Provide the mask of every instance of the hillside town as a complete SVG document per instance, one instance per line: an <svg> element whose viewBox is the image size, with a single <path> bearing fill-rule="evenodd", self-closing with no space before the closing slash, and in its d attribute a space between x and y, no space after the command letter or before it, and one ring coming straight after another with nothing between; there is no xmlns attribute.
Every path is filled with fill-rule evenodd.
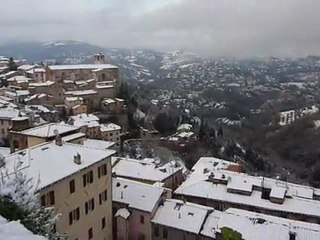
<svg viewBox="0 0 320 240"><path fill-rule="evenodd" d="M320 240L320 189L306 184L297 184L279 176L271 177L251 172L245 157L241 159L241 154L247 156L250 152L237 142L236 148L241 152L226 160L215 156L207 156L208 152L199 157L187 153L200 142L223 142L223 127L212 131L204 128L204 118L195 113L192 99L197 95L196 90L191 97L166 98L174 94L168 90L156 99L150 99L151 108L144 113L140 102L135 100L126 89L127 83L121 79L121 72L117 66L107 62L103 53L93 55L91 64L52 65L30 64L25 60L17 60L7 57L0 57L0 77L2 84L0 91L0 135L1 139L0 158L0 201L9 205L13 202L18 206L26 206L27 197L40 204L36 207L55 216L44 234L16 219L6 219L11 214L2 210L8 216L0 216L0 239L12 239L19 232L19 239L124 240L178 239L225 240L267 240L272 239L287 240ZM178 118L178 126L168 135L163 134L161 126L166 124L167 118L158 119L154 113L164 113L170 101L175 101L184 110ZM282 127L293 124L295 120L320 111L316 105L279 113L278 124ZM225 109L227 102L204 102L200 106L213 110ZM244 118L234 120L220 118L221 125L244 125ZM177 81L185 92L191 83L194 90L196 82ZM238 88L242 85L233 79L227 88ZM165 69L172 67L167 60ZM263 91L270 91L274 88L262 89L254 85ZM181 69L188 69L189 65L184 65ZM16 184L25 184L25 188Z"/></svg>

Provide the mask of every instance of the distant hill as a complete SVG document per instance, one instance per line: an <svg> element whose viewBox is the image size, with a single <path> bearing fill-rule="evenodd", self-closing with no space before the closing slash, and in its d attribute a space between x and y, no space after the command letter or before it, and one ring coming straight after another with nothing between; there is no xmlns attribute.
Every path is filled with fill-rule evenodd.
<svg viewBox="0 0 320 240"><path fill-rule="evenodd" d="M89 44L84 42L72 41L57 41L53 42L15 42L0 46L0 55L17 58L22 58L26 59L31 62L38 62L42 61L46 59L56 59L58 62L60 59L85 57L95 54L93 53L104 52L105 48Z"/></svg>

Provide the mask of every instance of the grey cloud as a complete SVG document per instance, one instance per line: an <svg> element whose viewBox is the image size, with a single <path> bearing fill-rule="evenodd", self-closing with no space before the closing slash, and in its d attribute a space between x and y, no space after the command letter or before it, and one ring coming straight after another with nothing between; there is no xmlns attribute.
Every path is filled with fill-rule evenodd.
<svg viewBox="0 0 320 240"><path fill-rule="evenodd" d="M42 41L58 39L69 39L82 40L108 47L143 48L150 48L160 50L182 49L202 54L212 55L245 56L302 56L310 54L320 54L320 32L317 25L320 20L318 12L320 5L320 0L196 0L181 0L150 10L144 10L144 6L151 1L145 0L118 0L104 7L92 7L88 2L94 5L95 1L77 0L62 1L18 0L2 0L0 19L0 43L17 38Z"/></svg>

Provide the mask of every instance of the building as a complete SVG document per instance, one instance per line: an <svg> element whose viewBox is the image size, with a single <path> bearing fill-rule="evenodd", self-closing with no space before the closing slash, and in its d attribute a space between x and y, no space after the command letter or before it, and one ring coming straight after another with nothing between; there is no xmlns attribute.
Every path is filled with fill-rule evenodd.
<svg viewBox="0 0 320 240"><path fill-rule="evenodd" d="M33 181L37 188L37 193L43 207L53 207L59 216L56 223L56 228L57 232L62 234L66 233L70 239L88 239L103 240L112 239L112 189L111 162L110 157L116 152L112 150L101 150L87 147L77 144L67 143L63 143L58 136L55 141L34 146L24 150L17 152L5 157L3 171L8 172L9 175L16 171L20 171Z"/></svg>
<svg viewBox="0 0 320 240"><path fill-rule="evenodd" d="M65 107L66 105L66 110L69 115L76 115L80 114L87 113L87 106L83 104L83 98L79 97L66 97L64 101Z"/></svg>
<svg viewBox="0 0 320 240"><path fill-rule="evenodd" d="M102 64L96 63L98 64L89 64L67 65L53 65L47 67L46 78L52 81L62 81L67 79L73 81L82 80L95 79L96 82L111 81L115 82L116 85L118 85L119 75L119 70L116 66L109 64Z"/></svg>
<svg viewBox="0 0 320 240"><path fill-rule="evenodd" d="M179 239L192 240L201 239L200 234L203 225L205 221L208 214L215 209L204 206L194 204L190 203L184 203L183 201L174 199L168 199L161 203L158 208L151 222L153 223L153 238L151 238L155 240L170 239Z"/></svg>
<svg viewBox="0 0 320 240"><path fill-rule="evenodd" d="M112 196L113 200L113 208L114 224L113 229L114 235L114 239L120 239L124 240L135 239L139 239L152 240L152 233L151 220L158 206L158 204L166 198L171 196L171 191L160 187L120 178L113 178L113 192Z"/></svg>
<svg viewBox="0 0 320 240"><path fill-rule="evenodd" d="M19 110L12 108L0 108L0 137L2 140L2 141L7 138L8 138L8 134L10 130L12 123L12 119L16 118L17 117L21 114Z"/></svg>
<svg viewBox="0 0 320 240"><path fill-rule="evenodd" d="M309 222L320 223L320 189L316 189L311 187L299 185L269 178L252 176L235 171L231 171L224 167L220 168L221 163L217 163L216 167L201 163L195 165L191 174L186 181L182 183L174 193L176 197L182 198L188 201L212 207L222 211L231 207L263 213L287 218L295 220L299 220Z"/></svg>
<svg viewBox="0 0 320 240"><path fill-rule="evenodd" d="M152 220L152 232L154 240L176 239L197 240L213 240L234 239L257 240L268 240L272 239L283 240L305 240L303 239L314 240L319 239L320 235L320 225L287 219L258 213L232 208L230 208L225 211L219 211L212 208L180 200L172 199L168 199L160 204ZM231 235L235 236L232 238L225 238Z"/></svg>
<svg viewBox="0 0 320 240"><path fill-rule="evenodd" d="M73 116L71 116L68 121L70 124L81 129L79 130L83 133L85 133L88 138L96 139L100 139L101 134L100 133L100 129L99 118L96 116L92 114L86 114L82 113L84 114L80 114Z"/></svg>
<svg viewBox="0 0 320 240"><path fill-rule="evenodd" d="M43 82L31 83L29 85L29 89L32 94L46 94L51 96L52 97L51 101L53 105L57 105L65 103L64 102L64 90L62 84L52 81L47 81Z"/></svg>
<svg viewBox="0 0 320 240"><path fill-rule="evenodd" d="M183 174L183 167L178 162L174 161L169 162L164 164L156 163L155 159L148 159L140 160L121 158L113 158L113 166L112 171L115 176L138 181L149 184L162 183L161 185L166 188L174 190L182 183L184 179Z"/></svg>
<svg viewBox="0 0 320 240"><path fill-rule="evenodd" d="M113 123L109 123L107 124L101 124L100 128L101 134L101 139L106 141L117 142L115 143L120 143L120 139L121 127L118 125Z"/></svg>
<svg viewBox="0 0 320 240"><path fill-rule="evenodd" d="M101 108L103 112L110 114L118 114L122 112L124 107L124 101L123 99L115 98L105 98L101 103Z"/></svg>
<svg viewBox="0 0 320 240"><path fill-rule="evenodd" d="M66 97L73 97L82 98L83 100L83 104L87 106L87 111L90 112L91 112L96 109L99 109L100 105L100 100L98 96L98 92L92 89L88 89L90 90L76 90L63 92Z"/></svg>
<svg viewBox="0 0 320 240"><path fill-rule="evenodd" d="M11 152L15 152L16 150L20 150L28 148L42 143L51 141L55 139L58 134L62 137L76 133L77 133L81 130L77 127L61 123L48 123L50 124L45 124L37 127L26 129L22 131L16 131L14 128L11 132L10 130L9 139Z"/></svg>

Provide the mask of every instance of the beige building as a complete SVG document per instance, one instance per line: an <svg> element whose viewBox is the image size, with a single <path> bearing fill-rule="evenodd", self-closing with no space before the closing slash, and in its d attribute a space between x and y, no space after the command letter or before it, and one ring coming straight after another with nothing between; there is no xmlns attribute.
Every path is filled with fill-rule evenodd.
<svg viewBox="0 0 320 240"><path fill-rule="evenodd" d="M160 187L129 180L118 178L113 178L113 192L112 196L113 200L113 209L114 223L113 225L114 239L129 240L138 240L142 239L147 240L152 240L152 233L151 220L157 208L159 203L168 197L171 197L171 190Z"/></svg>
<svg viewBox="0 0 320 240"><path fill-rule="evenodd" d="M238 208L281 217L308 222L320 223L320 189L310 187L264 177L252 176L235 171L237 168L237 164L219 159L213 158L201 158L198 162L192 169L192 174L175 190L174 195L187 201L212 207L218 210L223 211L231 207Z"/></svg>
<svg viewBox="0 0 320 240"><path fill-rule="evenodd" d="M37 187L37 192L42 205L48 207L53 207L59 216L56 223L56 229L58 233L67 234L70 239L85 240L91 239L98 240L107 240L112 239L112 191L111 162L110 157L116 152L111 150L102 150L81 146L83 145L68 143L62 143L61 138L57 137L55 142L41 144L18 152L10 155L5 158L5 169L9 171L9 174L15 171L22 171L28 178L32 178ZM17 168L17 161L19 164Z"/></svg>
<svg viewBox="0 0 320 240"><path fill-rule="evenodd" d="M76 133L77 133L81 130L77 127L61 123L48 123L50 124L45 124L37 127L26 129L22 131L18 131L14 129L10 132L9 136L9 140L11 152L15 152L16 150L20 150L24 149L40 144L54 140L57 134L58 134L62 137Z"/></svg>
<svg viewBox="0 0 320 240"><path fill-rule="evenodd" d="M122 112L124 108L124 101L123 99L115 98L105 98L101 103L101 108L103 112L110 114L118 114Z"/></svg>
<svg viewBox="0 0 320 240"><path fill-rule="evenodd" d="M66 105L66 110L69 115L76 115L80 114L87 113L87 106L83 104L83 98L79 97L66 97L64 101L65 107Z"/></svg>
<svg viewBox="0 0 320 240"><path fill-rule="evenodd" d="M101 139L106 141L117 142L115 143L120 143L120 139L121 127L118 125L113 123L109 123L107 124L101 124L100 128L101 134Z"/></svg>
<svg viewBox="0 0 320 240"><path fill-rule="evenodd" d="M52 103L56 105L65 103L64 102L64 93L62 84L51 81L47 81L45 82L33 83L29 84L29 89L32 94L47 94L51 96L52 96Z"/></svg>
<svg viewBox="0 0 320 240"><path fill-rule="evenodd" d="M164 187L169 189L174 190L182 183L184 179L183 174L183 166L175 161L171 161L167 163L162 164L154 159L148 158L140 160L131 159L123 158L116 158L116 157L112 159L113 163L112 164L113 166L112 171L115 176L133 180L153 185L154 184L158 184Z"/></svg>
<svg viewBox="0 0 320 240"><path fill-rule="evenodd" d="M92 112L95 110L100 108L100 100L97 91L91 89L87 90L76 90L63 92L66 97L73 97L82 98L83 100L83 104L87 106L88 112Z"/></svg>

